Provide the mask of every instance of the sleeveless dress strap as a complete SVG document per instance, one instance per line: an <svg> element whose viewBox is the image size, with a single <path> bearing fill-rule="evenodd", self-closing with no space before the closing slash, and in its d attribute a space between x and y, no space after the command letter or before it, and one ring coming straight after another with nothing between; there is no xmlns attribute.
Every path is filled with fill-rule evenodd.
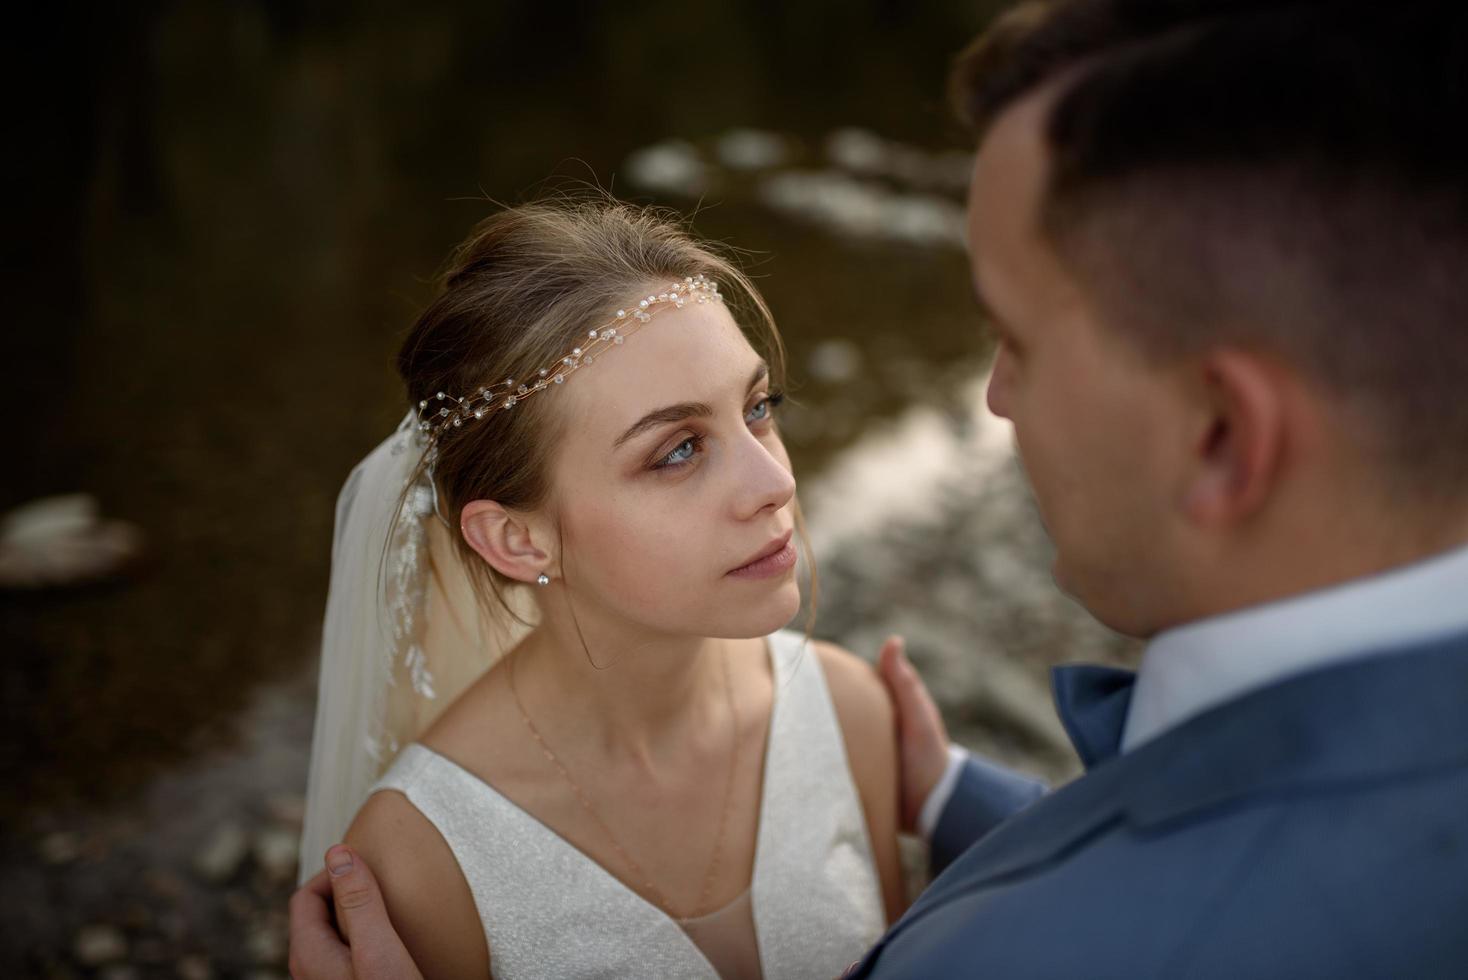
<svg viewBox="0 0 1468 980"><path fill-rule="evenodd" d="M776 690L766 762L766 790L761 809L758 865L753 886L754 911L765 978L809 976L817 963L837 972L860 957L885 930L885 912L865 816L849 769L844 742L818 655L801 633L784 629L770 636Z"/></svg>

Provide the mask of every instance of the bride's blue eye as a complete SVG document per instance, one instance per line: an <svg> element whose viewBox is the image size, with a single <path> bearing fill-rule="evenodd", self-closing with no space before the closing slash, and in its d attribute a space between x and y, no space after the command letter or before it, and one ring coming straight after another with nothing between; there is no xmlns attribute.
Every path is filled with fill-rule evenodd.
<svg viewBox="0 0 1468 980"><path fill-rule="evenodd" d="M678 466L686 463L693 458L702 442L701 438L696 436L690 436L658 461L655 467L659 469Z"/></svg>
<svg viewBox="0 0 1468 980"><path fill-rule="evenodd" d="M753 424L768 419L779 404L783 401L784 395L778 392L773 392L759 400L746 414L745 419L746 423Z"/></svg>

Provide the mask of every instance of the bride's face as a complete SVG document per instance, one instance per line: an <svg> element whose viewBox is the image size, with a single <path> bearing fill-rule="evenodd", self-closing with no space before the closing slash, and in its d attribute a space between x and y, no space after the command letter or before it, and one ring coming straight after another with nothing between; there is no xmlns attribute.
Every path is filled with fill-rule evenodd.
<svg viewBox="0 0 1468 980"><path fill-rule="evenodd" d="M788 456L775 426L775 404L766 367L720 302L664 309L648 323L569 378L557 396L566 424L552 464L553 507L561 530L563 580L572 592L578 613L592 609L660 633L729 637L761 636L788 623L799 609L799 592L794 569L794 481Z"/></svg>

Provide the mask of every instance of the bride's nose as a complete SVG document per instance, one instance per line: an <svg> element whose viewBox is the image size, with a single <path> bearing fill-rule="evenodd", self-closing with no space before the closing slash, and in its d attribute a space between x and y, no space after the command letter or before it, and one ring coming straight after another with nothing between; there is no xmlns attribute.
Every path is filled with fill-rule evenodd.
<svg viewBox="0 0 1468 980"><path fill-rule="evenodd" d="M740 451L736 460L738 487L735 499L737 515L740 519L747 519L767 510L778 510L790 502L794 495L796 483L784 453L773 452L772 448L751 433L748 438L740 440Z"/></svg>

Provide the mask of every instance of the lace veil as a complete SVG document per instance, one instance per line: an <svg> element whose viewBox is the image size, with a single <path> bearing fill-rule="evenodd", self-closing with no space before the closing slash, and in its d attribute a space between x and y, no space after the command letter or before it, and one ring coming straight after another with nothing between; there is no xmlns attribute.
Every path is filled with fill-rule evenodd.
<svg viewBox="0 0 1468 980"><path fill-rule="evenodd" d="M417 738L448 704L528 630L512 616L489 614L455 552L449 530L436 516L435 493L426 474L408 488L426 446L410 409L395 432L370 452L348 475L337 501L330 581L323 629L319 687L308 780L299 877L302 882L320 870L325 849L340 840L371 788L402 747ZM528 619L533 609L521 589L510 598L519 619Z"/></svg>

